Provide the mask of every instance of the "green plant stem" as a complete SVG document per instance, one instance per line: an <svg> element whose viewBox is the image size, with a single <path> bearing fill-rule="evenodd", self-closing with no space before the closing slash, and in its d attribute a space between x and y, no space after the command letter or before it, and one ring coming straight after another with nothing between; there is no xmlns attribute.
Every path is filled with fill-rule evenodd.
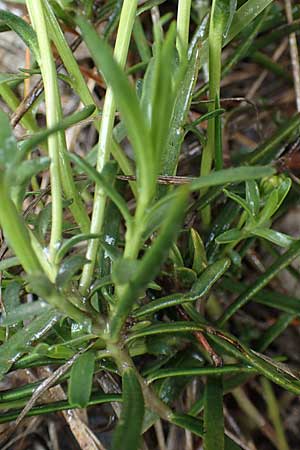
<svg viewBox="0 0 300 450"><path fill-rule="evenodd" d="M39 46L41 50L39 63L44 84L46 109L47 127L53 127L59 123L59 117L57 103L57 96L58 88L56 70L51 49L44 12L43 4L41 0L27 0L26 4L31 18L32 23L37 34ZM51 234L49 248L49 257L51 261L54 261L56 253L60 245L62 233L62 224L63 216L60 172L59 149L60 142L58 132L48 137L48 147L49 155L51 159L50 170L52 205L52 219Z"/></svg>
<svg viewBox="0 0 300 450"><path fill-rule="evenodd" d="M108 87L105 98L102 115L101 126L99 132L99 137L97 161L97 170L101 172L109 158L112 138L112 133L116 108L111 87ZM129 45L137 7L137 0L124 0L121 12L120 21L116 41L114 53L114 57L121 67L125 66ZM90 233L96 234L100 234L103 225L106 200L106 196L104 190L99 186L95 187L94 203L90 231ZM91 263L84 266L80 283L80 289L83 294L87 292L91 282L96 261L99 244L97 239L89 241L86 257Z"/></svg>
<svg viewBox="0 0 300 450"><path fill-rule="evenodd" d="M176 45L179 55L181 61L185 59L187 55L187 51L189 42L189 28L190 20L191 4L191 0L179 0L178 4L177 23L177 36Z"/></svg>
<svg viewBox="0 0 300 450"><path fill-rule="evenodd" d="M48 31L68 72L72 78L74 88L85 106L94 104L94 100L81 73L73 54L68 45L57 21L48 2L46 0L43 4L45 17L47 22ZM70 209L75 219L83 233L88 233L90 227L90 223L88 215L81 200L74 181L70 164L66 157L67 151L65 137L64 133L60 132L58 138L60 142L59 146L59 150L61 177L61 183L67 199L71 199ZM60 97L58 89L56 89L56 103L58 119L62 121L62 110L60 101Z"/></svg>

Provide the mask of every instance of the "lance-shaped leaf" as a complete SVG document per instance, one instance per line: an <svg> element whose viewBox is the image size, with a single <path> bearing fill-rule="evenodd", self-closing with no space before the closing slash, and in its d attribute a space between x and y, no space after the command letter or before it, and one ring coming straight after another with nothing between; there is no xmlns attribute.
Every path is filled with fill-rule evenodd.
<svg viewBox="0 0 300 450"><path fill-rule="evenodd" d="M159 310L187 302L191 302L195 301L208 293L211 288L230 266L230 262L229 258L224 258L209 266L202 273L193 285L191 291L185 294L174 294L158 299L157 299L135 311L133 315L135 317L139 317L156 312Z"/></svg>
<svg viewBox="0 0 300 450"><path fill-rule="evenodd" d="M38 340L52 329L53 325L59 320L60 314L52 308L42 314L25 327L19 330L4 343L0 348L0 379L9 370L13 363L19 359L30 347L32 343Z"/></svg>
<svg viewBox="0 0 300 450"><path fill-rule="evenodd" d="M128 368L124 370L122 380L122 411L117 428L114 434L113 439L112 450L138 450L140 447L140 440L144 415L144 399L140 384L133 368Z"/></svg>
<svg viewBox="0 0 300 450"><path fill-rule="evenodd" d="M70 378L68 386L68 398L70 403L75 405L81 408L85 408L88 404L91 394L93 378L95 363L95 353L92 351L87 351L78 357L78 358L72 366Z"/></svg>

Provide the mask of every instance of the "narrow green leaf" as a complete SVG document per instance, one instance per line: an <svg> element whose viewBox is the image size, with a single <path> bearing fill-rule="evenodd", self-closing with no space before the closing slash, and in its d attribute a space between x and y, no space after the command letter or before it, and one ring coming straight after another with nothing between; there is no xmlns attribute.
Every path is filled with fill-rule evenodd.
<svg viewBox="0 0 300 450"><path fill-rule="evenodd" d="M123 373L122 380L122 399L123 403L121 416L115 432L113 438L112 450L138 450L140 447L141 434L144 415L144 403L143 394L138 380L134 370L130 368L126 368Z"/></svg>
<svg viewBox="0 0 300 450"><path fill-rule="evenodd" d="M2 271L12 268L10 267L18 266L20 263L17 257L11 257L3 259L0 262L0 271Z"/></svg>
<svg viewBox="0 0 300 450"><path fill-rule="evenodd" d="M222 377L217 375L211 375L213 376L208 376L205 391L204 420L204 450L224 450L224 428L223 405L223 398Z"/></svg>
<svg viewBox="0 0 300 450"><path fill-rule="evenodd" d="M247 237L247 234L243 231L239 229L235 228L232 229L224 232L217 236L215 240L218 244L224 244L229 243L236 242Z"/></svg>
<svg viewBox="0 0 300 450"><path fill-rule="evenodd" d="M68 252L72 248L77 244L81 242L86 241L90 239L97 239L101 237L101 235L88 233L79 233L64 242L61 246L57 253L56 260L58 264L62 259Z"/></svg>
<svg viewBox="0 0 300 450"><path fill-rule="evenodd" d="M220 185L228 183L233 183L255 179L262 178L266 176L270 176L276 172L272 167L268 166L242 166L236 168L221 170L214 172L209 175L203 176L193 180L190 184L189 187L191 191L195 191L203 188Z"/></svg>
<svg viewBox="0 0 300 450"><path fill-rule="evenodd" d="M273 189L266 201L266 203L264 207L259 214L258 219L258 224L262 226L271 219L271 218L278 208L278 193L276 189Z"/></svg>
<svg viewBox="0 0 300 450"><path fill-rule="evenodd" d="M0 346L0 379L2 379L3 375L9 370L13 363L19 359L30 347L33 342L37 341L52 329L53 325L59 320L60 314L52 309L45 312L35 319L29 324L15 333L4 343Z"/></svg>
<svg viewBox="0 0 300 450"><path fill-rule="evenodd" d="M95 352L91 350L85 352L81 355L78 358L75 362L72 367L69 381L68 386L68 399L71 404L75 405L80 408L85 408L88 404L90 399L92 387L94 370L95 366Z"/></svg>
<svg viewBox="0 0 300 450"><path fill-rule="evenodd" d="M256 228L251 231L251 234L260 237L269 241L281 247L288 247L296 240L293 238L283 233L276 231L272 229L264 228Z"/></svg>
<svg viewBox="0 0 300 450"><path fill-rule="evenodd" d="M191 236L193 247L193 260L192 269L198 274L202 272L207 266L208 265L207 260L206 252L205 249L204 244L198 232L193 228L191 228Z"/></svg>
<svg viewBox="0 0 300 450"><path fill-rule="evenodd" d="M285 176L283 177L285 178L279 177L279 185L277 189L278 195L277 209L279 209L279 208L283 202L290 190L292 185L292 180L289 178Z"/></svg>
<svg viewBox="0 0 300 450"><path fill-rule="evenodd" d="M230 266L230 262L229 258L224 258L207 267L201 274L197 280L193 285L191 291L185 294L174 294L154 300L150 303L133 312L133 317L140 317L144 315L151 314L159 310L187 302L193 302L207 294L212 287L218 280L228 269Z"/></svg>
<svg viewBox="0 0 300 450"><path fill-rule="evenodd" d="M10 326L19 322L30 319L39 315L52 308L50 305L42 300L40 300L30 303L22 304L16 307L15 307L13 311L9 311L5 316L0 318L0 326Z"/></svg>
<svg viewBox="0 0 300 450"><path fill-rule="evenodd" d="M20 292L22 287L21 284L16 281L12 281L6 288L4 292L3 297L4 308L6 315L11 313L12 314L13 314L15 310L20 304Z"/></svg>
<svg viewBox="0 0 300 450"><path fill-rule="evenodd" d="M224 43L225 45L228 43L236 36L262 12L268 5L272 3L273 0L264 0L263 2L260 0L248 0L237 10L234 16L228 33Z"/></svg>
<svg viewBox="0 0 300 450"><path fill-rule="evenodd" d="M171 122L169 136L167 145L162 157L161 170L161 174L174 175L176 172L180 151L184 136L184 126L191 103L193 90L197 79L200 66L199 59L200 52L199 45L204 34L204 29L203 29L191 50L185 75L178 89Z"/></svg>
<svg viewBox="0 0 300 450"><path fill-rule="evenodd" d="M193 433L198 436L203 437L204 433L203 426L203 422L197 418L188 415L182 414L173 414L170 419L172 423L184 429L187 429Z"/></svg>
<svg viewBox="0 0 300 450"><path fill-rule="evenodd" d="M136 15L138 16L152 8L152 7L157 6L165 2L167 0L147 0L143 5L138 8L137 13Z"/></svg>
<svg viewBox="0 0 300 450"><path fill-rule="evenodd" d="M256 371L249 367L240 365L228 364L221 367L209 367L186 368L182 367L178 368L166 368L160 369L151 373L147 378L147 383L151 383L156 380L171 377L194 376L226 375L234 374L239 373L252 373Z"/></svg>
<svg viewBox="0 0 300 450"><path fill-rule="evenodd" d="M227 197L231 198L233 200L237 203L247 212L250 217L252 216L252 212L250 206L245 199L238 195L233 192L227 191L229 190L225 189L223 190Z"/></svg>
<svg viewBox="0 0 300 450"><path fill-rule="evenodd" d="M61 401L50 403L43 405L36 406L31 409L26 416L27 417L37 416L54 412L58 411L62 411L70 409L75 409L78 407L69 403L71 402L64 400L66 401ZM88 406L95 406L93 405L122 401L120 394L101 394L97 393L92 396ZM9 422L14 420L18 417L22 410L18 410L16 411L10 412L0 415L0 423L4 423Z"/></svg>
<svg viewBox="0 0 300 450"><path fill-rule="evenodd" d="M260 195L258 185L254 180L248 180L250 181L246 181L246 202L250 209L253 216L254 216L258 213L260 205Z"/></svg>
<svg viewBox="0 0 300 450"><path fill-rule="evenodd" d="M149 129L145 121L135 92L129 82L126 76L114 59L111 50L108 46L98 35L94 28L82 17L77 17L77 23L81 30L83 38L93 57L95 63L98 69L103 75L108 84L111 86L116 102L119 108L135 153L139 176L138 182L142 188L141 192L145 199L146 205L154 194L156 177L153 147L151 140Z"/></svg>
<svg viewBox="0 0 300 450"><path fill-rule="evenodd" d="M253 299L253 301L260 303L273 308L293 314L300 315L300 298L288 296L277 292L263 289L256 293ZM239 294L243 293L247 288L246 284L241 283L236 280L232 281L225 277L222 281L222 287L229 290L231 292Z"/></svg>
<svg viewBox="0 0 300 450"><path fill-rule="evenodd" d="M30 50L31 50L38 63L39 61L39 48L35 31L33 29L25 20L9 11L0 10L0 20L4 22L9 28L19 35L19 36Z"/></svg>

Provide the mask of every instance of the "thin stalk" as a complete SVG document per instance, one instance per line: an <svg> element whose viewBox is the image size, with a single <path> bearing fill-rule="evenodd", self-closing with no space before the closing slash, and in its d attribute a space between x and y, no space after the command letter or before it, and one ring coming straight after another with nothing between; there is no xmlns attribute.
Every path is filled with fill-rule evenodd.
<svg viewBox="0 0 300 450"><path fill-rule="evenodd" d="M116 107L112 90L109 86L106 92L102 115L101 125L99 133L99 137L97 163L97 170L101 172L109 158ZM137 8L137 0L124 0L121 12L114 53L114 57L121 67L125 66L129 45ZM95 187L94 203L90 231L93 234L100 234L103 225L106 200L106 196L104 190L99 186ZM99 244L97 239L89 241L86 257L91 263L84 266L82 276L80 282L80 288L82 293L86 293L91 283L93 273L96 261Z"/></svg>
<svg viewBox="0 0 300 450"><path fill-rule="evenodd" d="M179 0L178 4L177 23L177 36L176 45L179 55L181 61L185 59L187 55L188 46L189 42L189 28L190 22L191 4L191 0Z"/></svg>
<svg viewBox="0 0 300 450"><path fill-rule="evenodd" d="M41 70L44 86L45 96L47 127L53 127L59 123L59 117L57 103L57 96L58 88L56 70L51 49L50 41L47 33L47 29L42 0L27 0L26 2L32 23L37 35L39 46L41 50L39 63ZM59 152L59 135L56 133L48 137L48 147L49 155L51 159L50 170L52 206L51 234L49 248L49 257L52 262L54 260L61 241L63 214L61 186Z"/></svg>

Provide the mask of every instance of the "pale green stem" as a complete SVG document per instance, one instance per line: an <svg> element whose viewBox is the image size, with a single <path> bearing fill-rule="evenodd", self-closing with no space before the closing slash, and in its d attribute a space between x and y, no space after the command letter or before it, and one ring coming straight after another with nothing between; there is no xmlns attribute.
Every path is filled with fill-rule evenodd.
<svg viewBox="0 0 300 450"><path fill-rule="evenodd" d="M181 61L186 57L188 48L189 40L189 32L190 18L191 4L191 0L179 0L178 4L177 23L177 36L176 45L179 55Z"/></svg>
<svg viewBox="0 0 300 450"><path fill-rule="evenodd" d="M111 88L108 86L105 98L103 109L99 138L97 162L97 170L101 172L109 158L112 138L112 133L116 108ZM114 56L116 60L122 68L125 66L133 26L137 7L137 0L124 0L122 8L114 52ZM97 234L101 233L104 219L104 215L106 200L106 194L100 186L95 186L94 205L91 223L90 232ZM86 257L91 263L84 266L82 276L80 283L81 292L85 294L91 283L93 273L97 257L99 242L97 239L89 241Z"/></svg>
<svg viewBox="0 0 300 450"><path fill-rule="evenodd" d="M43 79L45 96L47 126L52 127L58 124L59 120L59 115L56 101L58 89L56 70L51 50L50 41L47 32L47 27L43 9L43 5L42 0L27 0L26 4L29 12L32 23L37 35L40 51L40 59L39 63ZM50 168L51 194L52 200L52 210L51 233L49 249L49 256L51 261L55 260L56 253L60 245L62 234L62 222L63 218L61 185L60 174L59 151L59 136L56 132L48 138L48 150L51 161Z"/></svg>

